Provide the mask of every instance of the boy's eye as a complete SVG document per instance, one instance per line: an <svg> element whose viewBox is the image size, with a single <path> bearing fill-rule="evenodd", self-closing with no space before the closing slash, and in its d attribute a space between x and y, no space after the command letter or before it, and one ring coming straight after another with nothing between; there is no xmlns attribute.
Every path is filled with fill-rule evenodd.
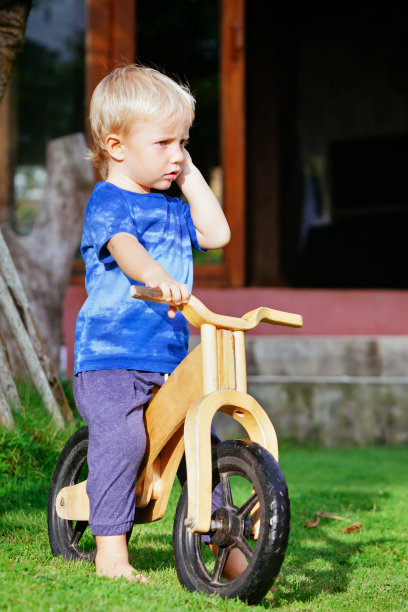
<svg viewBox="0 0 408 612"><path fill-rule="evenodd" d="M161 146L165 146L167 143L167 141L160 141L157 143Z"/></svg>

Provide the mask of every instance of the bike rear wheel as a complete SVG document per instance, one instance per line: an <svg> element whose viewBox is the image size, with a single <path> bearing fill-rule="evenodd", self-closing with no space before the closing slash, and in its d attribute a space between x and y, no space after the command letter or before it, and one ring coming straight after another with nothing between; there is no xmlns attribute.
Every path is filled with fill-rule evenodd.
<svg viewBox="0 0 408 612"><path fill-rule="evenodd" d="M56 511L55 500L60 490L64 487L79 483L87 478L88 471L87 466L88 434L88 427L81 427L67 442L57 462L51 482L48 507L48 533L51 550L54 556L62 555L66 559L94 562L96 551L96 545L87 521L73 521L60 518Z"/></svg>
<svg viewBox="0 0 408 612"><path fill-rule="evenodd" d="M247 440L230 440L217 445L214 450L212 471L213 489L221 482L222 505L212 515L212 529L208 534L218 547L215 557L203 542L201 535L192 533L184 524L187 514L187 484L183 488L176 511L173 533L173 547L176 569L180 582L190 591L199 591L209 594L217 594L224 598L238 598L251 604L259 602L272 585L281 568L288 542L290 518L289 498L285 479L279 466L270 453L258 444ZM228 580L222 576L232 548L239 548L245 556L248 563L247 569L236 578ZM256 537L253 530L258 530Z"/></svg>

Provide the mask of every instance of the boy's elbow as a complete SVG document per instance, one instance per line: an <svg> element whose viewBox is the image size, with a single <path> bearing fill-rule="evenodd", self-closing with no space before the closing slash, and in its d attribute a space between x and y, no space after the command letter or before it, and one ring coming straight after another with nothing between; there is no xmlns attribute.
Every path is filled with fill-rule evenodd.
<svg viewBox="0 0 408 612"><path fill-rule="evenodd" d="M201 236L199 239L199 244L201 248L207 249L211 250L225 247L230 241L231 237L231 232L229 226L226 228L220 229L216 232L212 232L210 236Z"/></svg>
<svg viewBox="0 0 408 612"><path fill-rule="evenodd" d="M229 227L230 226L228 226L223 233L223 235L221 238L221 243L219 248L224 247L230 242L231 236L231 231Z"/></svg>
<svg viewBox="0 0 408 612"><path fill-rule="evenodd" d="M228 223L226 219L224 219L224 222L219 224L217 230L214 235L214 238L218 245L212 248L221 248L226 246L230 242L231 236L231 231Z"/></svg>

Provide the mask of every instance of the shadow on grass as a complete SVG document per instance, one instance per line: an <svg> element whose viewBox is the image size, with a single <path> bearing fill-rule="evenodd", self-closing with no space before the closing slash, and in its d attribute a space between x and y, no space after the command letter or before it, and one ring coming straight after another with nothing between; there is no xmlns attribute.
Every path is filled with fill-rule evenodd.
<svg viewBox="0 0 408 612"><path fill-rule="evenodd" d="M315 509L311 512L301 504L305 501L304 496L295 497L292 507L292 527L287 554L280 573L273 587L273 600L270 595L260 604L267 608L288 605L298 602L306 603L322 594L332 594L346 592L356 566L353 561L354 557L372 545L380 547L398 541L397 537L371 539L367 531L357 542L352 535L338 533L341 528L357 520L363 524L368 512L375 506L379 509L379 502L391 496L388 492L383 491L369 495L363 492L346 490L337 490L330 495L328 491L318 492L307 496L307 506ZM333 521L323 518L318 526L312 529L305 529L304 524L315 515L317 510L333 511L336 509L335 513L346 517L359 512L361 517L347 521ZM336 534L333 534L330 524L337 523ZM331 533L326 532L329 528Z"/></svg>
<svg viewBox="0 0 408 612"><path fill-rule="evenodd" d="M0 492L0 515L7 512L27 508L27 506L31 509L42 509L47 508L50 483L42 478L41 479L28 481L19 481L11 480L1 487Z"/></svg>
<svg viewBox="0 0 408 612"><path fill-rule="evenodd" d="M166 567L170 567L174 568L174 564L172 544L172 535L170 531L167 533L163 533L157 534L149 533L148 542L145 542L145 536L141 533L133 534L129 544L129 552L130 560L139 570L148 570L157 571Z"/></svg>
<svg viewBox="0 0 408 612"><path fill-rule="evenodd" d="M296 558L289 558L282 568L281 573L274 586L274 593L273 602L264 601L263 605L267 608L277 606L281 603L286 605L297 602L307 602L321 594L333 594L346 591L350 581L350 576L354 570L351 564L351 558L360 551L362 547L361 543L342 542L337 538L320 533L314 539L313 546L307 545L301 540L297 543ZM321 568L311 567L312 563L316 566L321 564ZM303 538L309 540L310 536Z"/></svg>
<svg viewBox="0 0 408 612"><path fill-rule="evenodd" d="M341 593L346 591L355 568L352 563L352 558L370 544L344 541L337 537L333 537L325 533L315 533L310 543L310 533L306 532L296 543L296 550L288 553L288 560L284 563L281 572L271 590L258 606L267 609L285 607L295 604L307 604L317 598L321 594L327 595ZM170 534L150 534L149 543L144 543L142 536L139 540L130 542L130 558L133 565L140 571L158 571L168 569L175 569ZM398 538L384 538L375 542L375 546L386 546L396 542ZM315 565L322 567L311 567L311 562Z"/></svg>
<svg viewBox="0 0 408 612"><path fill-rule="evenodd" d="M319 595L333 595L347 592L353 573L357 568L351 564L352 557L360 552L363 547L367 549L367 544L363 545L348 543L339 543L338 539L327 536L320 536L324 541L321 546L314 549L314 558L332 565L324 569L314 569L310 567L303 567L298 563L289 563L283 566L280 576L272 587L273 591L259 605L267 609L272 608L286 607L300 602L306 605L318 599ZM384 547L398 543L398 538L383 538L377 539L373 546ZM333 562L333 550L340 556L338 562Z"/></svg>

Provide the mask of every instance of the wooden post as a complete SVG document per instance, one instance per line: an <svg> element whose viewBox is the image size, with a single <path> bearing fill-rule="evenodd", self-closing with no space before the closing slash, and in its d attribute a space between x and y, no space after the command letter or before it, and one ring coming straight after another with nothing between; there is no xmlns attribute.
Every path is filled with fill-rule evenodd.
<svg viewBox="0 0 408 612"><path fill-rule="evenodd" d="M246 166L245 151L245 0L222 0L221 38L222 44L221 77L221 131L222 160L224 176L224 209L231 228L231 241L225 250L225 259L227 266L229 278L229 284L233 286L242 286L245 282L246 241L245 226L245 190L246 186L245 171Z"/></svg>
<svg viewBox="0 0 408 612"><path fill-rule="evenodd" d="M245 347L245 343L244 332L240 331L234 331L235 360L236 376L236 389L243 393L247 393L247 377L246 366Z"/></svg>
<svg viewBox="0 0 408 612"><path fill-rule="evenodd" d="M11 401L15 409L20 410L21 406L17 390L13 377L8 354L6 344L0 331L0 386L6 398Z"/></svg>
<svg viewBox="0 0 408 612"><path fill-rule="evenodd" d="M2 276L0 274L0 307L9 325L11 331L18 345L32 379L33 383L39 392L44 402L45 407L53 417L59 427L63 427L64 421L60 409L53 395L30 338L26 330L13 301L12 297Z"/></svg>
<svg viewBox="0 0 408 612"><path fill-rule="evenodd" d="M21 281L1 231L0 232L0 274L10 296L20 316L24 328L31 342L31 350L36 354L47 383L55 397L56 402L61 405L63 416L66 421L73 422L74 417L53 365L37 327L27 298Z"/></svg>
<svg viewBox="0 0 408 612"><path fill-rule="evenodd" d="M202 352L203 368L203 393L206 395L218 390L218 374L217 351L217 331L214 325L204 324L201 327Z"/></svg>
<svg viewBox="0 0 408 612"><path fill-rule="evenodd" d="M14 421L9 404L9 399L15 409L20 409L21 407L16 387L12 375L9 363L7 350L2 336L0 332L0 423L8 428L14 427Z"/></svg>
<svg viewBox="0 0 408 612"><path fill-rule="evenodd" d="M88 116L89 103L94 89L101 79L117 66L135 62L136 5L136 0L87 0L87 21L86 44L86 116Z"/></svg>
<svg viewBox="0 0 408 612"><path fill-rule="evenodd" d="M5 426L10 429L14 426L14 420L6 397L3 391L2 387L0 387L0 424Z"/></svg>

